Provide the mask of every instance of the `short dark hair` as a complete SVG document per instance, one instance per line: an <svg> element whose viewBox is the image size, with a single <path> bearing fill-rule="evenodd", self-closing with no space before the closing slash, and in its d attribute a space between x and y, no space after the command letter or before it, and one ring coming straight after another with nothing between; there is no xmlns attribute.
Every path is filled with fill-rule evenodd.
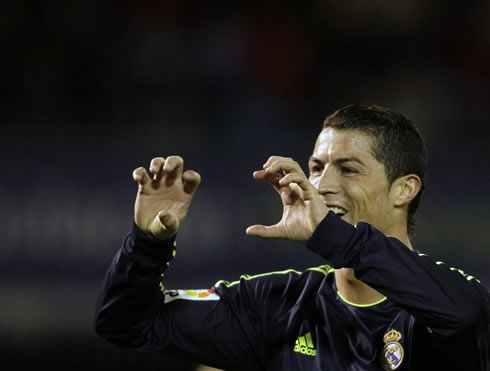
<svg viewBox="0 0 490 371"><path fill-rule="evenodd" d="M408 233L412 234L416 225L414 215L419 205L424 186L427 169L427 154L425 142L418 128L408 119L400 113L380 106L365 104L352 104L339 109L327 117L323 124L323 128L330 127L336 129L356 129L367 133L373 140L372 153L377 160L384 165L389 186L398 178L410 174L416 174L422 180L422 186L418 194L409 204L407 225Z"/></svg>

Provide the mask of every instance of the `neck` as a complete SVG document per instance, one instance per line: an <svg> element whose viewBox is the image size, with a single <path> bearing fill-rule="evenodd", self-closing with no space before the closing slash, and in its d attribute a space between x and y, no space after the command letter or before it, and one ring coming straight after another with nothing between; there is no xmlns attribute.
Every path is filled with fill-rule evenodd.
<svg viewBox="0 0 490 371"><path fill-rule="evenodd" d="M335 269L335 279L337 288L344 299L354 304L363 305L367 305L375 303L384 298L384 295L374 289L356 278L355 275L354 270L350 268ZM394 227L389 230L383 230L384 234L389 237L393 237L397 239L411 250L413 250L408 233L406 225L406 219L401 223L391 223Z"/></svg>
<svg viewBox="0 0 490 371"><path fill-rule="evenodd" d="M389 228L382 228L380 225L378 228L385 236L389 237L393 237L397 239L401 242L411 250L413 250L413 248L409 237L407 224L406 220L407 216L403 215L399 222L391 222ZM397 217L396 215L390 217L395 220Z"/></svg>
<svg viewBox="0 0 490 371"><path fill-rule="evenodd" d="M335 270L335 279L337 288L343 298L351 303L359 305L367 305L375 303L384 298L384 295L377 291L361 281L355 278L354 270L350 268L343 268Z"/></svg>
<svg viewBox="0 0 490 371"><path fill-rule="evenodd" d="M399 234L387 235L388 236L394 237L396 238L411 250L413 250L413 248L407 232Z"/></svg>

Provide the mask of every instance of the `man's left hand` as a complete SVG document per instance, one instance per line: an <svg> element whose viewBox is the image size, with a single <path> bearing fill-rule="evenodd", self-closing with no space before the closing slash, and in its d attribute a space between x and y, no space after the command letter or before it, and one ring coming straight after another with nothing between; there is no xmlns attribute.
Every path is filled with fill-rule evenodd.
<svg viewBox="0 0 490 371"><path fill-rule="evenodd" d="M264 238L273 238L294 240L301 242L305 242L309 240L317 226L324 218L327 214L328 210L317 190L308 180L302 169L297 162L290 158L275 156L271 156L263 166L263 170L255 171L252 176L257 180L262 180L267 182L273 186L280 196L283 204L283 215L281 220L277 224L269 226L259 225L254 225L247 228L246 233Z"/></svg>

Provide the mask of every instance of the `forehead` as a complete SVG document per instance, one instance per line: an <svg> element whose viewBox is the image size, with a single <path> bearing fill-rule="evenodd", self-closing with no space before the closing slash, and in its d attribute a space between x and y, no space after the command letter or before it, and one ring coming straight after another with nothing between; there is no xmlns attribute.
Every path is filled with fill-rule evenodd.
<svg viewBox="0 0 490 371"><path fill-rule="evenodd" d="M316 141L313 155L319 159L323 159L332 157L356 157L362 160L371 161L376 161L372 153L372 148L373 140L368 134L360 130L354 129L336 129L328 127L322 130Z"/></svg>

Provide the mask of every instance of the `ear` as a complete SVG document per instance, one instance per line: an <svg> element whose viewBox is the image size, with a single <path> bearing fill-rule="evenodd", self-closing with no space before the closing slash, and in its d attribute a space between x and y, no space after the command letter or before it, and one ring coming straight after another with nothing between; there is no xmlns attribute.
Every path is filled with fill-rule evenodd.
<svg viewBox="0 0 490 371"><path fill-rule="evenodd" d="M419 192L422 186L421 179L417 175L413 174L409 174L399 178L394 181L391 187L390 191L390 195L394 206L399 207L407 205L414 199Z"/></svg>

